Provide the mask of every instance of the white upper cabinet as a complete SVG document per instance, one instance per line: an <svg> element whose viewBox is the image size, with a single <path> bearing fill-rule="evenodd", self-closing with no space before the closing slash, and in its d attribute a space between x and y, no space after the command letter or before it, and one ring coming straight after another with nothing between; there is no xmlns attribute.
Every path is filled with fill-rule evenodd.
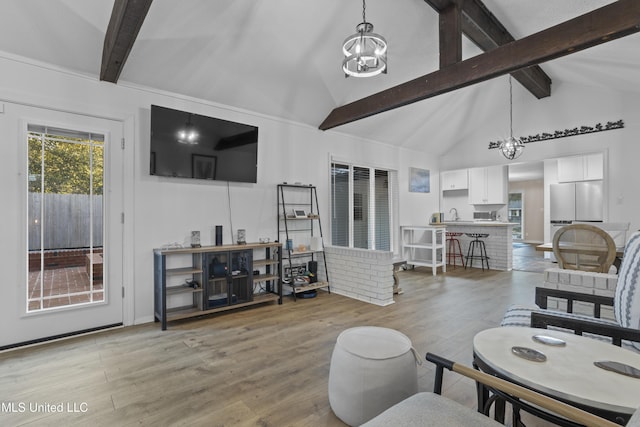
<svg viewBox="0 0 640 427"><path fill-rule="evenodd" d="M558 158L558 182L572 182L592 180L602 180L604 177L604 157L603 153L595 153L586 155Z"/></svg>
<svg viewBox="0 0 640 427"><path fill-rule="evenodd" d="M575 156L573 157L564 157L558 159L558 182L569 182L582 181L584 175L583 160L583 156Z"/></svg>
<svg viewBox="0 0 640 427"><path fill-rule="evenodd" d="M468 173L467 169L462 169L460 170L455 170L445 171L441 172L441 187L442 191L453 190L468 189Z"/></svg>
<svg viewBox="0 0 640 427"><path fill-rule="evenodd" d="M506 204L508 183L508 171L507 166L490 166L492 167L474 168L469 169L469 203L474 205L483 204Z"/></svg>
<svg viewBox="0 0 640 427"><path fill-rule="evenodd" d="M603 153L598 153L594 154L591 154L584 156L584 180L600 180L604 179L604 157Z"/></svg>

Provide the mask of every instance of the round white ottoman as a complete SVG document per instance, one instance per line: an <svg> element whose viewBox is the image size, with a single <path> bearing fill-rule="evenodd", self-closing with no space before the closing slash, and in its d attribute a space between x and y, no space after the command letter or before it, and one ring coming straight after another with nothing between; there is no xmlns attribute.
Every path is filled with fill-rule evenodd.
<svg viewBox="0 0 640 427"><path fill-rule="evenodd" d="M417 359L412 348L412 344L408 337L401 333L392 329L368 326L346 329L339 335L332 355L328 385L329 402L333 411L342 421L351 426L359 425L371 419L392 406L417 392Z"/></svg>

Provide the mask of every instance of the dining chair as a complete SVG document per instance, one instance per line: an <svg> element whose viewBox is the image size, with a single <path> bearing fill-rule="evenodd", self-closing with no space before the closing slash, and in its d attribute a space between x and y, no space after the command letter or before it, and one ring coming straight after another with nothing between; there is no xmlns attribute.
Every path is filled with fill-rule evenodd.
<svg viewBox="0 0 640 427"><path fill-rule="evenodd" d="M630 222L579 222L575 221L571 224L580 224L585 223L600 228L610 235L616 245L617 251L617 255L613 263L615 270L615 274L619 271L621 263L621 248L623 251L627 240L627 236L630 226Z"/></svg>
<svg viewBox="0 0 640 427"><path fill-rule="evenodd" d="M554 254L558 262L559 268L566 269L608 273L616 257L616 244L612 237L605 230L590 224L581 223L568 225L561 228L554 234L552 246Z"/></svg>

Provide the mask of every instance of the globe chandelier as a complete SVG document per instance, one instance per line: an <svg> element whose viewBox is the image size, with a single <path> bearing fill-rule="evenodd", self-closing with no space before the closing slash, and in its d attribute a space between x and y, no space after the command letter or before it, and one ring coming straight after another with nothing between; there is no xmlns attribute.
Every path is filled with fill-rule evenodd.
<svg viewBox="0 0 640 427"><path fill-rule="evenodd" d="M510 109L509 107L510 115L510 136L500 144L499 149L503 156L509 160L513 160L518 158L522 153L524 148L524 144L520 139L513 136L513 113L512 90L512 78L513 77L509 76L509 91Z"/></svg>

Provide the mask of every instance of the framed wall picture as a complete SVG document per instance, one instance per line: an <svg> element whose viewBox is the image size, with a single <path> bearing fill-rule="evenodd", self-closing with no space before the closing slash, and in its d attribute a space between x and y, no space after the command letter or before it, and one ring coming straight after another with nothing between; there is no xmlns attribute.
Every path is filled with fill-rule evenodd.
<svg viewBox="0 0 640 427"><path fill-rule="evenodd" d="M430 171L428 170L410 167L409 170L409 192L428 193L430 192Z"/></svg>
<svg viewBox="0 0 640 427"><path fill-rule="evenodd" d="M192 154L192 177L199 179L208 179L212 180L215 179L217 160L217 156L210 156L204 155Z"/></svg>

